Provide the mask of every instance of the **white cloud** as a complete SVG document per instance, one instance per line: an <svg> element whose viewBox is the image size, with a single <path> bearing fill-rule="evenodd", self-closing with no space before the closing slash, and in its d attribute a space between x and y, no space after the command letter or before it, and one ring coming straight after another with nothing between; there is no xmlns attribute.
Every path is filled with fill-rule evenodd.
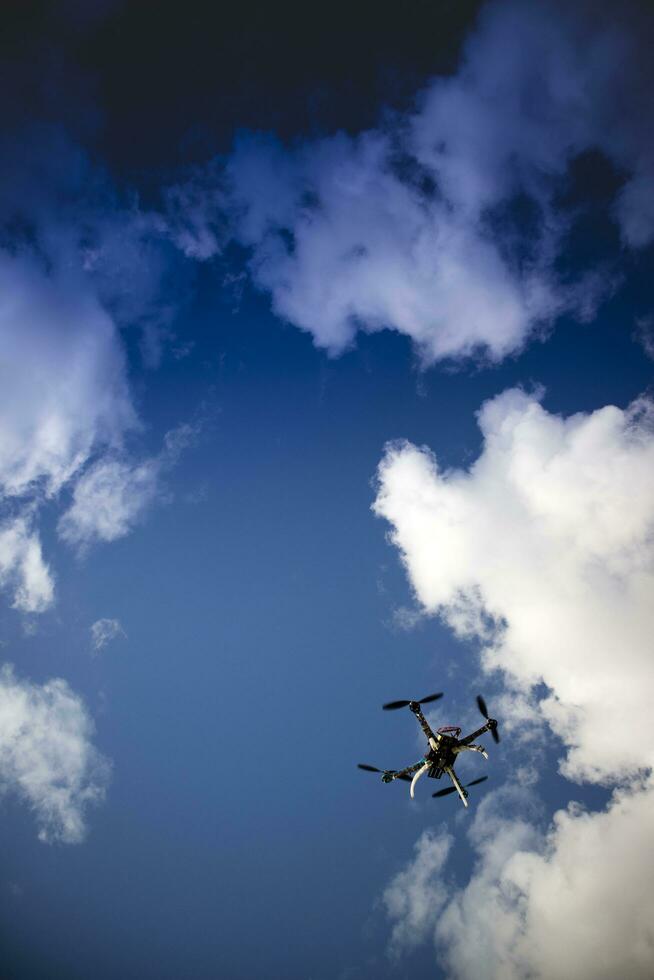
<svg viewBox="0 0 654 980"><path fill-rule="evenodd" d="M126 635L118 619L102 618L93 623L90 628L91 636L92 648L95 653L99 652L113 640L118 637L125 637Z"/></svg>
<svg viewBox="0 0 654 980"><path fill-rule="evenodd" d="M642 247L654 235L654 140L648 120L654 77L650 55L651 20L640 19L632 9L603 9L603 16L594 16L588 5L501 0L484 8L454 76L434 79L419 96L412 114L387 116L384 126L352 138L342 134L287 149L267 135L241 136L227 165L226 180L215 176L212 193L197 173L180 199L189 198L195 237L183 250L202 259L218 252L224 231L214 240L208 231L217 199L232 201L236 237L252 250L251 270L256 284L270 292L275 313L311 333L317 345L336 355L349 346L358 331L396 330L412 339L424 362L482 354L494 362L519 349L538 331L564 311L588 317L610 284L594 272L575 285L563 283L554 270L573 216L560 205L570 161L587 151L600 150L626 177L613 209L627 246ZM530 203L525 216L517 210L519 198Z"/></svg>
<svg viewBox="0 0 654 980"><path fill-rule="evenodd" d="M241 143L229 164L237 201L250 205L240 229L241 241L254 247L252 269L256 283L272 292L274 312L312 334L317 345L337 355L352 343L358 328L371 332L390 327L411 337L426 364L441 358L467 356L480 352L495 361L520 348L536 322L548 321L574 300L555 289L546 269L534 262L522 278L517 277L492 238L479 223L438 197L426 196L416 187L397 177L392 168L393 140L381 133L367 133L353 140L340 136L306 148L295 163L294 202L288 190L278 193L273 204L262 198L271 180L263 171L271 159L260 139ZM244 158L253 156L260 171L256 183L258 200L247 199L252 190L242 184L249 170ZM292 233L293 246L289 248L281 233L285 229ZM286 213L280 213L281 201L290 205ZM302 207L303 198L317 202Z"/></svg>
<svg viewBox="0 0 654 980"><path fill-rule="evenodd" d="M453 891L435 929L435 943L447 966L449 976L472 980L477 977L538 978L545 980L611 980L616 977L644 980L650 977L654 943L654 902L651 859L654 794L651 787L646 792L618 793L605 813L587 813L574 806L556 813L548 834L543 837L527 822L510 817L490 819L488 810L481 806L469 836L477 853L477 864L468 886Z"/></svg>
<svg viewBox="0 0 654 980"><path fill-rule="evenodd" d="M500 668L510 685L526 695L541 680L551 691L536 707L566 747L560 769L570 779L610 783L629 778L633 789L618 791L605 811L586 815L575 805L556 815L546 839L539 836L532 820L489 819L488 803L481 806L470 836L480 858L467 886L454 891L436 929L436 944L453 977L541 978L551 980L650 976L654 953L651 891L654 789L641 776L654 765L651 705L654 700L651 641L654 630L654 408L643 398L624 411L613 406L565 418L548 414L535 397L513 389L485 404L478 415L485 445L469 472L443 470L430 452L405 443L389 446L380 468L376 512L392 523L391 539L400 550L417 599L427 613L440 615L460 635L481 641L485 668ZM526 718L524 697L501 699L505 711L517 703L516 726ZM401 910L394 917L394 930L403 922Z"/></svg>
<svg viewBox="0 0 654 980"><path fill-rule="evenodd" d="M654 529L654 441L651 404L641 400L624 411L612 406L566 419L548 414L535 398L514 389L485 404L479 416L485 449L469 472L442 471L429 451L406 444L389 447L381 467L376 512L392 523L392 539L401 551L418 600L428 612L439 613L461 635L478 636L485 642L484 661L488 667L499 667L523 688L543 680L553 691L541 704L541 711L569 749L563 770L571 777L597 780L610 779L654 762L654 737L648 716L654 693L649 639L654 633L652 533ZM630 739L616 739L614 732L629 729Z"/></svg>
<svg viewBox="0 0 654 980"><path fill-rule="evenodd" d="M417 842L415 857L391 881L381 898L392 927L388 950L394 957L430 938L448 977L473 980L481 976L507 980L612 980L615 976L646 980L650 977L654 942L654 903L651 859L654 794L651 782L633 791L617 791L606 811L589 814L574 804L556 813L546 835L538 829L528 790L507 788L489 793L479 804L468 836L477 858L469 882L461 888L445 878L448 845L427 830Z"/></svg>
<svg viewBox="0 0 654 980"><path fill-rule="evenodd" d="M14 592L14 607L25 613L36 613L44 611L52 603L54 594L54 582L48 566L44 562L38 534L31 529L29 519L23 516L7 521L0 526L0 588L12 587Z"/></svg>
<svg viewBox="0 0 654 980"><path fill-rule="evenodd" d="M490 967L494 948L502 949L513 932L513 921L500 900L499 889L494 888L497 877L516 851L541 843L541 838L528 819L517 818L507 819L501 816L501 808L512 810L530 809L528 795L524 790L512 788L488 793L478 806L469 837L484 863L482 869L478 868L466 891L456 888L451 880L446 886L444 874L453 841L442 831L439 836L425 830L415 847L416 855L391 881L382 898L387 915L393 924L388 950L394 957L428 939L447 944L453 966L452 976L468 977L467 961L486 964L479 974L486 977L503 976Z"/></svg>
<svg viewBox="0 0 654 980"><path fill-rule="evenodd" d="M79 842L85 837L85 809L102 800L109 770L108 762L92 746L93 724L81 700L62 679L53 679L41 685L18 679L9 664L0 669L0 787L2 791L17 794L33 810L39 829L39 838L44 841Z"/></svg>

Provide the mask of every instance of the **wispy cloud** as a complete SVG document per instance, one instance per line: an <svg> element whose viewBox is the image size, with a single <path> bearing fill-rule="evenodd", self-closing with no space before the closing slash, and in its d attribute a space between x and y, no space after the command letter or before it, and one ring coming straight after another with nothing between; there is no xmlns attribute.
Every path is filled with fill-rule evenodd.
<svg viewBox="0 0 654 980"><path fill-rule="evenodd" d="M443 830L438 834L428 830L421 835L414 847L415 856L404 869L395 876L385 890L382 899L387 914L394 923L389 943L389 951L394 958L406 951L416 947L433 936L436 923L447 901L448 893L442 877L442 872L452 845L452 838Z"/></svg>
<svg viewBox="0 0 654 980"><path fill-rule="evenodd" d="M108 645L112 641L117 638L126 636L125 632L122 627L118 619L106 618L102 618L93 623L90 628L92 649L94 653L98 653Z"/></svg>
<svg viewBox="0 0 654 980"><path fill-rule="evenodd" d="M103 799L109 772L109 764L92 745L93 724L82 701L62 679L53 679L41 685L17 678L11 666L5 665L0 671L0 782L2 791L14 793L29 806L35 815L41 840L47 842L79 843L85 837L85 810Z"/></svg>
<svg viewBox="0 0 654 980"><path fill-rule="evenodd" d="M158 466L151 460L136 464L110 459L104 459L89 468L75 484L72 504L60 519L58 525L59 536L68 544L76 547L87 546L95 542L109 542L125 536L142 516L155 498L158 487Z"/></svg>
<svg viewBox="0 0 654 980"><path fill-rule="evenodd" d="M654 318L650 316L639 318L636 323L635 338L640 344L648 357L654 360Z"/></svg>
<svg viewBox="0 0 654 980"><path fill-rule="evenodd" d="M59 519L57 532L63 541L83 552L93 543L108 542L124 537L143 518L150 507L161 495L161 475L177 463L181 454L196 441L201 425L182 424L164 434L162 451L157 455L141 461L105 456L85 470L74 485L71 505Z"/></svg>
<svg viewBox="0 0 654 980"><path fill-rule="evenodd" d="M52 574L43 559L40 541L37 533L32 529L29 515L10 519L0 525L0 587L13 589L14 597L13 606L25 613L40 613L51 604L54 593L54 582Z"/></svg>

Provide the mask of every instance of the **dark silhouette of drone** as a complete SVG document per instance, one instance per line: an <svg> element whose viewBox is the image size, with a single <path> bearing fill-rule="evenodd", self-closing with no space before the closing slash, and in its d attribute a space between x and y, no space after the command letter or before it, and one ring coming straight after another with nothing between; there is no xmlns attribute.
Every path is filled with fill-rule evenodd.
<svg viewBox="0 0 654 980"><path fill-rule="evenodd" d="M433 797L441 797L457 792L466 808L468 794L466 788L460 782L454 770L454 766L458 755L463 751L477 751L487 759L488 755L483 747L474 743L474 739L488 731L496 743L500 741L497 729L497 721L489 717L485 701L481 695L477 695L477 705L486 722L482 727L463 738L459 738L461 728L456 726L443 726L433 733L422 712L420 705L435 701L443 697L442 692L427 696L419 701L393 701L382 706L385 711L408 707L416 716L428 742L428 750L425 756L415 763L401 770L382 770L366 764L358 764L359 768L366 771L382 773L382 782L389 783L397 779L411 783L410 795L413 799L416 781L426 772L429 777L439 779L445 772L453 782L452 786L433 793ZM476 785L486 780L488 776L483 776L465 785L470 786Z"/></svg>

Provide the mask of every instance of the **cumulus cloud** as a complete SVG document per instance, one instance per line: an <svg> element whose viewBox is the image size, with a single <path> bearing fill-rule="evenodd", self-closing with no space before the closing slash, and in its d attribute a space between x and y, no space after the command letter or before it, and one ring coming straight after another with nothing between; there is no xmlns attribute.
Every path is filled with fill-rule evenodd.
<svg viewBox="0 0 654 980"><path fill-rule="evenodd" d="M218 159L171 190L168 201L170 237L187 256L205 260L219 252L230 235L250 249L253 281L271 294L274 312L311 334L317 345L336 355L352 344L358 330L395 329L411 338L425 363L480 354L495 362L516 351L564 311L588 317L607 288L606 276L588 273L575 282L562 280L556 267L574 216L562 206L570 162L586 151L602 152L625 177L612 209L626 245L636 248L649 244L654 233L654 142L648 120L654 78L648 51L653 22L628 6L596 16L591 5L501 0L486 7L465 47L457 74L429 82L409 114L388 114L380 128L351 137L341 134L288 147L266 134L242 134L225 165ZM230 229L224 216L231 211Z"/></svg>
<svg viewBox="0 0 654 980"><path fill-rule="evenodd" d="M86 836L85 813L87 807L103 800L110 765L92 745L93 724L82 701L62 679L53 679L41 685L17 678L11 666L5 665L0 671L0 788L2 792L16 794L34 813L39 829L39 839L48 842L78 843Z"/></svg>
<svg viewBox="0 0 654 980"><path fill-rule="evenodd" d="M645 980L650 977L654 945L654 901L651 887L652 867L650 858L654 812L654 787L651 780L630 790L616 791L606 811L590 813L574 803L555 813L549 831L542 833L524 790L501 789L490 794L479 804L469 835L476 861L468 883L456 888L450 878L444 893L444 866L429 868L429 852L424 852L425 873L419 860L413 859L390 883L384 894L385 910L393 926L388 947L392 956L411 949L428 933L448 977L473 980L481 976L511 980L610 980L617 976ZM414 906L424 912L417 935L413 933Z"/></svg>
<svg viewBox="0 0 654 980"><path fill-rule="evenodd" d="M90 628L93 653L98 653L113 640L119 637L125 637L126 635L118 619L102 618L93 623Z"/></svg>
<svg viewBox="0 0 654 980"><path fill-rule="evenodd" d="M289 192L275 192L272 213L267 213L270 177L258 175L252 182L259 196L252 206L250 184L244 186L245 157L252 156L261 172L283 151L258 139L241 143L229 164L237 202L249 202L239 233L242 241L253 247L252 270L256 283L272 292L274 312L312 334L316 343L336 355L349 346L359 328L373 332L390 326L412 338L426 362L482 352L495 361L520 347L533 322L551 318L564 304L536 263L520 280L514 274L489 235L445 201L400 178L393 169L393 142L383 133L367 133L354 140L341 135L301 150L293 162L295 180L290 189L295 199L288 207Z"/></svg>
<svg viewBox="0 0 654 980"><path fill-rule="evenodd" d="M607 980L618 976L642 980L650 977L654 939L650 852L654 796L651 785L641 792L618 792L605 812L587 813L574 804L556 813L548 833L540 833L529 819L502 816L517 804L503 791L490 795L480 805L469 835L477 859L473 874L466 887L450 890L447 904L433 924L432 936L448 976L472 980L478 976L554 980Z"/></svg>
<svg viewBox="0 0 654 980"><path fill-rule="evenodd" d="M654 741L648 713L654 691L649 638L654 634L652 532L654 528L654 462L653 405L641 399L625 410L612 406L567 418L549 415L536 399L515 388L485 404L478 416L484 439L484 450L469 472L441 470L433 454L406 443L389 447L380 468L376 512L392 524L391 538L400 550L418 600L427 612L440 614L458 634L483 639L485 666L499 668L524 689L543 681L553 692L540 703L543 714L569 748L563 771L572 778L607 780L654 763ZM615 729L629 729L629 740L615 740Z"/></svg>
<svg viewBox="0 0 654 980"><path fill-rule="evenodd" d="M543 681L549 690L536 707L566 748L560 769L569 779L619 784L629 777L632 788L617 791L605 812L585 813L575 804L557 814L547 836L539 837L532 821L491 821L485 838L479 837L487 813L481 810L470 837L480 856L470 882L454 894L433 935L452 976L526 978L647 977L654 954L650 887L654 789L646 776L654 764L651 706L654 694L650 639L654 632L654 424L654 405L642 398L624 410L613 406L565 418L547 413L536 396L512 389L485 404L478 415L484 441L480 456L468 471L443 469L431 451L405 443L389 446L380 467L375 512L391 523L391 539L400 551L418 602L427 614L438 614L461 636L481 642L484 667L501 671L512 687L533 699L533 687ZM522 696L514 722L519 725L525 708Z"/></svg>

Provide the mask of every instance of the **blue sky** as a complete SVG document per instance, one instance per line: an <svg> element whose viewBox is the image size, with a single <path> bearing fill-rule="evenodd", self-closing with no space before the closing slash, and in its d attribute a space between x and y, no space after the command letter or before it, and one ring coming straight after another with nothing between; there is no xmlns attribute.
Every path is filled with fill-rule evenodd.
<svg viewBox="0 0 654 980"><path fill-rule="evenodd" d="M292 978L647 977L651 964L652 690L652 260L651 13L636 3L624 7L492 2L396 12L340 9L314 24L292 3L272 13L255 4L219 17L200 1L187 8L107 2L91 14L75 4L12 10L0 57L12 98L2 101L0 375L0 615L1 957L7 978L166 977ZM467 780L488 773L465 812L456 798L431 799L432 784L386 786L355 763L401 768L425 751L411 713L383 714L382 702L443 691L429 715L433 723L478 727L475 695L482 691L505 737L458 767Z"/></svg>

